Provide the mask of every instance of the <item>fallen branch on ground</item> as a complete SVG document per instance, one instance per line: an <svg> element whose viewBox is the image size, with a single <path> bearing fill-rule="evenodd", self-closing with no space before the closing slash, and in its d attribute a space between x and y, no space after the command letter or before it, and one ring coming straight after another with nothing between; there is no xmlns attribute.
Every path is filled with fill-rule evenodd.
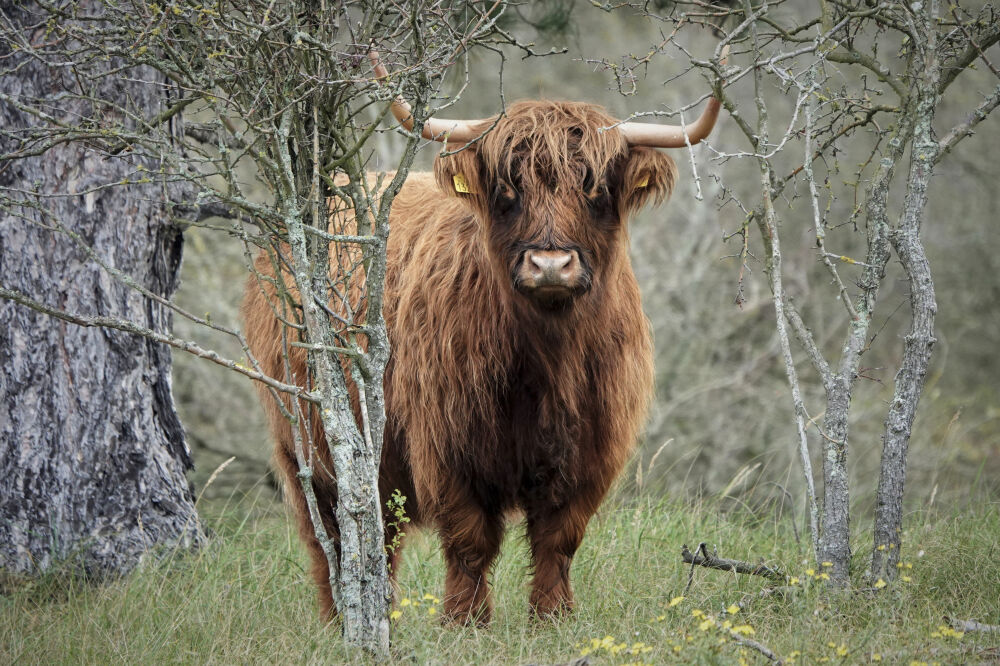
<svg viewBox="0 0 1000 666"><path fill-rule="evenodd" d="M993 625L981 623L974 620L963 620L944 616L944 620L950 624L956 630L966 632L1000 632L1000 625Z"/></svg>
<svg viewBox="0 0 1000 666"><path fill-rule="evenodd" d="M687 545L683 545L681 554L683 562L692 565L692 572L695 565L750 575L759 575L774 580L784 581L787 577L781 571L767 566L762 562L755 564L743 561L717 557L717 555L708 553L705 543L701 543L693 554L689 549Z"/></svg>

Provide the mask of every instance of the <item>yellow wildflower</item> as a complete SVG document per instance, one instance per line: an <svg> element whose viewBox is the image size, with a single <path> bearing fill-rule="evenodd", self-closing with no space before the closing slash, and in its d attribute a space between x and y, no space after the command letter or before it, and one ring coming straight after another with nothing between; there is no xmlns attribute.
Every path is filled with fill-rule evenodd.
<svg viewBox="0 0 1000 666"><path fill-rule="evenodd" d="M389 616L390 620L394 620L393 621L397 620L402 616L402 612L398 610L393 610L390 614Z"/></svg>
<svg viewBox="0 0 1000 666"><path fill-rule="evenodd" d="M405 607L410 606L412 602L409 598L403 598L400 602L400 607Z"/></svg>
<svg viewBox="0 0 1000 666"><path fill-rule="evenodd" d="M731 614L735 614L739 612L740 611L740 607L736 604L732 604L726 609L727 613Z"/></svg>
<svg viewBox="0 0 1000 666"><path fill-rule="evenodd" d="M686 598L683 596L677 596L669 600L668 607L672 607L676 606L682 602Z"/></svg>
<svg viewBox="0 0 1000 666"><path fill-rule="evenodd" d="M874 587L877 589L881 589L887 586L887 583L881 578L880 578L874 583Z"/></svg>
<svg viewBox="0 0 1000 666"><path fill-rule="evenodd" d="M433 616L437 613L437 609L435 607L431 606L430 608L429 606L427 613L429 616Z"/></svg>
<svg viewBox="0 0 1000 666"><path fill-rule="evenodd" d="M964 632L958 631L947 625L940 625L938 628L938 632L934 632L931 637L937 637L941 636L945 637L949 637L957 639L964 637Z"/></svg>

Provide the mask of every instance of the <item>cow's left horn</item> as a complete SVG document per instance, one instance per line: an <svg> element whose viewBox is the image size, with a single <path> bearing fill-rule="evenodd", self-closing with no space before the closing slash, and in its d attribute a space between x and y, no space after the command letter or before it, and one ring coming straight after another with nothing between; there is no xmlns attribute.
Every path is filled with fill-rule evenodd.
<svg viewBox="0 0 1000 666"><path fill-rule="evenodd" d="M699 143L710 134L717 120L721 105L718 99L710 98L700 117L693 124L677 126L629 122L621 123L618 127L630 145L666 148L678 148ZM724 65L728 62L729 45L725 44L720 53L719 64Z"/></svg>
<svg viewBox="0 0 1000 666"><path fill-rule="evenodd" d="M474 128L483 120L451 120L428 118L423 125L422 136L427 139L457 143L463 143L471 141L479 137L483 132ZM414 119L410 105L399 96L392 102L391 109L393 114L407 131L412 131L414 127ZM368 56L378 80L384 80L389 74L385 66L381 64L377 51L370 51Z"/></svg>
<svg viewBox="0 0 1000 666"><path fill-rule="evenodd" d="M708 136L715 125L721 106L720 102L714 98L710 98L702 114L694 123L682 126L662 125L647 123L627 122L621 123L618 127L630 145L664 148L678 148L686 146L689 140L691 145L697 144ZM686 132L688 141L684 140Z"/></svg>

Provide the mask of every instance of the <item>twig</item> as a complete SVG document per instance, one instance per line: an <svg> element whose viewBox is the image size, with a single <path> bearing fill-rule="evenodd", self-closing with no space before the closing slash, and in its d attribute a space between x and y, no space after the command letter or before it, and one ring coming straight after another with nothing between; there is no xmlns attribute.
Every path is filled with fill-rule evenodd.
<svg viewBox="0 0 1000 666"><path fill-rule="evenodd" d="M770 579L784 581L787 576L779 570L766 566L763 562L756 564L743 561L724 558L720 558L715 555L708 553L704 543L701 543L695 553L690 552L686 544L682 546L682 561L692 565L692 570L689 576L688 588L684 589L686 595L693 576L693 570L695 565L750 575L759 575Z"/></svg>
<svg viewBox="0 0 1000 666"><path fill-rule="evenodd" d="M683 596L687 596L692 585L696 563L693 557L690 562L691 566L689 572L688 581L684 591ZM706 544L703 542L697 546L696 551L705 551ZM682 554L688 552L686 543L682 549Z"/></svg>
<svg viewBox="0 0 1000 666"><path fill-rule="evenodd" d="M793 528L793 532L797 545L801 545L801 540L795 517L794 504L794 500L790 492L782 485L773 481L768 481L763 485L772 485L781 490L784 496L792 507L792 518L791 523Z"/></svg>
<svg viewBox="0 0 1000 666"><path fill-rule="evenodd" d="M1000 103L1000 86L998 86L965 120L957 125L945 135L938 144L939 148L938 153L935 157L935 162L951 151L954 146L963 139L974 134L973 129L993 111Z"/></svg>
<svg viewBox="0 0 1000 666"><path fill-rule="evenodd" d="M752 649L758 652L769 660L778 664L784 663L783 659L774 653L771 649L759 642L742 635L730 628L719 627L725 632L738 644Z"/></svg>

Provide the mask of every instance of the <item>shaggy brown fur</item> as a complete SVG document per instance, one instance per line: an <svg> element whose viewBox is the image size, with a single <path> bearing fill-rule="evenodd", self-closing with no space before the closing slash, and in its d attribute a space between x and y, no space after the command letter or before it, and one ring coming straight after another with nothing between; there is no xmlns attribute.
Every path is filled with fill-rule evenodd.
<svg viewBox="0 0 1000 666"><path fill-rule="evenodd" d="M392 209L384 310L393 352L384 384L388 419L381 469L382 500L396 488L409 498L405 509L414 523L435 526L441 535L447 566L444 615L454 621L487 623L491 610L487 574L499 549L507 515L516 510L523 512L534 568L530 605L535 614L556 614L573 608L569 568L588 522L631 453L652 390L651 337L628 255L627 218L648 201L660 202L672 190L676 169L670 158L652 149L629 147L617 131L597 131L616 122L595 105L564 102L523 102L515 104L483 140L452 156L436 159L434 174L411 174ZM325 559L312 533L298 481L290 425L267 398L276 444L276 457L311 555L323 613L332 607ZM268 374L284 377L280 325L273 306L274 288L251 281L244 305L250 347ZM578 279L554 301L540 298L521 284L527 251L569 252L579 260ZM328 529L336 535L336 488L321 429L314 430L321 465L314 484ZM304 353L293 347L290 363L297 382L306 381ZM463 175L473 193L459 195L452 184L455 174ZM257 267L273 276L268 259L260 258ZM353 258L341 256L333 265L342 265Z"/></svg>

